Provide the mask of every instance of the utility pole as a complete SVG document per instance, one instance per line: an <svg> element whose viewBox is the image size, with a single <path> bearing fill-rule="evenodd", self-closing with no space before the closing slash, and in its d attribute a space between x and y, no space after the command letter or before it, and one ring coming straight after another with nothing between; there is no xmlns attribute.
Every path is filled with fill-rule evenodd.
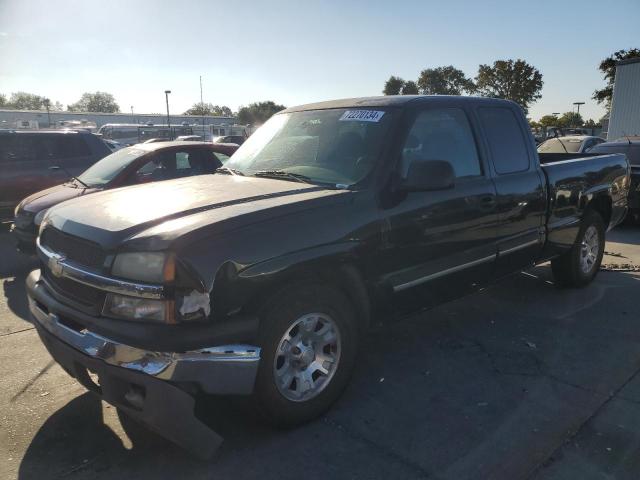
<svg viewBox="0 0 640 480"><path fill-rule="evenodd" d="M130 108L131 110L132 123L136 123L138 122L135 122L134 113L134 107L132 104Z"/></svg>
<svg viewBox="0 0 640 480"><path fill-rule="evenodd" d="M44 100L44 102L47 112L48 124L48 128L51 128L50 108L50 101L48 98Z"/></svg>
<svg viewBox="0 0 640 480"><path fill-rule="evenodd" d="M167 116L168 135L171 137L172 137L171 132L170 117L169 108L168 95L172 92L169 90L165 90Z"/></svg>
<svg viewBox="0 0 640 480"><path fill-rule="evenodd" d="M200 81L200 94L202 117L202 131L203 135L202 140L206 140L205 129L205 119L204 108L203 97L202 80L202 76L199 77Z"/></svg>

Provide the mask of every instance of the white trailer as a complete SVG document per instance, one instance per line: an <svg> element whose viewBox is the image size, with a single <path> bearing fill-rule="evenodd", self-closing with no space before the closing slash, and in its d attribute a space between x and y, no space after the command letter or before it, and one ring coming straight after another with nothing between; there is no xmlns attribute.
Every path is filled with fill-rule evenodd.
<svg viewBox="0 0 640 480"><path fill-rule="evenodd" d="M634 58L617 62L610 116L607 137L607 141L612 141L625 136L640 136L640 58Z"/></svg>

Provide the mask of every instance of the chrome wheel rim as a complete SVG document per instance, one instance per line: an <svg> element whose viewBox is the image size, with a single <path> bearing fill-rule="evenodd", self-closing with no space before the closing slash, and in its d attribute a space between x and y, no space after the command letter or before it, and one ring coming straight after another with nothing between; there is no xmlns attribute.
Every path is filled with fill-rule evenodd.
<svg viewBox="0 0 640 480"><path fill-rule="evenodd" d="M590 273L593 269L598 257L600 244L599 239L598 232L595 226L591 225L586 230L581 243L580 262L582 271L586 274Z"/></svg>
<svg viewBox="0 0 640 480"><path fill-rule="evenodd" d="M302 316L293 322L282 337L277 348L273 366L276 385L280 393L289 400L298 402L307 401L317 396L329 384L335 373L339 363L341 351L341 344L340 333L334 320L328 315L320 313L313 313Z"/></svg>

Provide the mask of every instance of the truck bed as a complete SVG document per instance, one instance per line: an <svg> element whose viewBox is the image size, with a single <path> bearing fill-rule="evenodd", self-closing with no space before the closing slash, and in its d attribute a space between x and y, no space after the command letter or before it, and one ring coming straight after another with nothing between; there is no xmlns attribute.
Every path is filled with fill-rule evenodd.
<svg viewBox="0 0 640 480"><path fill-rule="evenodd" d="M564 248L574 242L580 226L580 222L586 205L601 193L610 192L610 204L604 209L611 213L604 219L606 230L611 229L623 220L626 212L629 167L624 154L611 154L603 155L583 153L579 154L552 154L539 154L543 172L546 177L549 194L549 203L547 223L547 240L551 247L555 246ZM602 195L603 199L609 197Z"/></svg>

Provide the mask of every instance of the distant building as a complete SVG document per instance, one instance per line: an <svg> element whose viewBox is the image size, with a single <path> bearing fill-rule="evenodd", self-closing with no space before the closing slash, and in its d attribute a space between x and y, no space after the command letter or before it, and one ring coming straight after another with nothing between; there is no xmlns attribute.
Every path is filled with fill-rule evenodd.
<svg viewBox="0 0 640 480"><path fill-rule="evenodd" d="M65 122L74 121L78 123L93 124L98 128L107 123L132 123L145 125L151 123L157 125L166 125L167 121L166 114L150 114L110 113L93 113L89 112L83 113L50 111L48 115L46 111L16 110L0 109L0 128L55 128L63 126ZM186 124L191 125L202 125L204 120L204 125L213 125L222 127L236 124L237 119L233 117L180 115L171 115L170 120L172 125Z"/></svg>
<svg viewBox="0 0 640 480"><path fill-rule="evenodd" d="M617 62L610 116L609 117L607 140L611 141L623 137L624 135L635 136L640 135L640 58L634 58Z"/></svg>

